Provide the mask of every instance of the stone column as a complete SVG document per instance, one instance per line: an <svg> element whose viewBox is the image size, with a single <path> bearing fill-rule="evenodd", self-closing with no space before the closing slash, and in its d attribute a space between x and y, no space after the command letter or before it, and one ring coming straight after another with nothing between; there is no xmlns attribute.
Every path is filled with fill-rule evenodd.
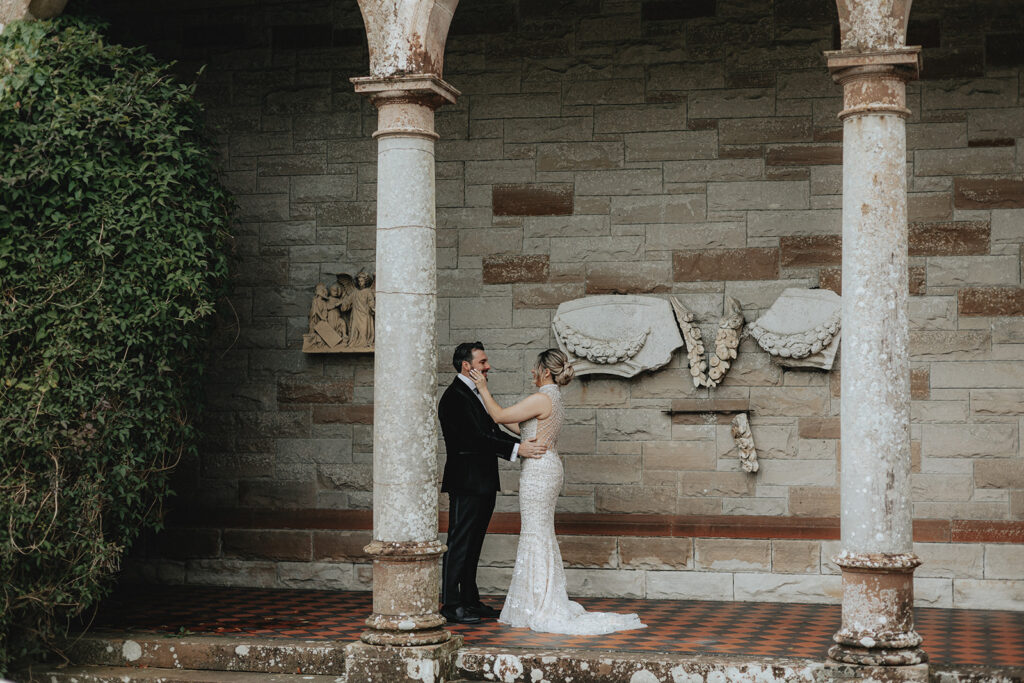
<svg viewBox="0 0 1024 683"><path fill-rule="evenodd" d="M437 612L440 580L439 560L445 548L438 540L436 393L436 271L435 242L434 110L444 102L454 102L459 92L434 75L352 78L356 91L369 97L378 110L378 158L377 181L375 387L374 395L373 540L365 549L373 558L373 612L359 643L348 647L347 662L349 676L355 680L429 680L444 680L451 667L451 656L460 643L442 628L446 620Z"/></svg>
<svg viewBox="0 0 1024 683"><path fill-rule="evenodd" d="M842 626L828 655L835 662L865 666L905 667L902 675L891 669L884 680L915 680L928 673L926 667L915 666L927 660L913 621L913 571L920 562L913 553L910 475L910 430L906 162L906 82L918 76L918 48L903 47L909 1L839 0L843 50L827 53L829 69L843 88L843 186L841 463L841 553L835 560L843 572Z"/></svg>

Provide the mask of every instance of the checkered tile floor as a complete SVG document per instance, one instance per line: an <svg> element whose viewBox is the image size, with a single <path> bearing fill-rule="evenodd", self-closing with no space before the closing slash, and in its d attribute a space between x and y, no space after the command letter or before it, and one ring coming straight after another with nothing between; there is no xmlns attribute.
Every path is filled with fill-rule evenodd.
<svg viewBox="0 0 1024 683"><path fill-rule="evenodd" d="M639 613L649 628L593 637L563 636L510 628L489 619L477 625L452 625L449 629L464 636L466 645L486 647L562 648L691 654L780 656L821 659L827 651L840 622L840 607L835 605L582 598L578 601L591 610ZM104 602L92 623L93 628L205 635L300 638L314 640L355 640L364 629L364 620L371 610L371 594L364 592L344 592L192 587L152 587L140 592L120 592ZM1024 666L1024 612L922 608L915 610L916 624L932 663ZM488 603L500 608L500 599L492 598Z"/></svg>

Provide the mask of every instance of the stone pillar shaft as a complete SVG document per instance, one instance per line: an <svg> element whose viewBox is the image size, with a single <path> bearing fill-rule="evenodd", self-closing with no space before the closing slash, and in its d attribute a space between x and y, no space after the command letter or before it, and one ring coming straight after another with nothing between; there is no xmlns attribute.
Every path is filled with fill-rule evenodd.
<svg viewBox="0 0 1024 683"><path fill-rule="evenodd" d="M906 168L905 82L917 75L917 48L901 48L877 53L829 52L829 67L844 90L843 133L843 242L842 268L843 314L841 421L841 521L842 551L836 561L843 571L843 623L829 656L836 661L865 665L911 665L926 661L913 621L913 570L919 563L912 549L912 506L910 498L910 419Z"/></svg>
<svg viewBox="0 0 1024 683"><path fill-rule="evenodd" d="M375 346L373 540L366 550L373 558L373 611L362 639L367 644L407 646L442 643L451 637L442 627L446 620L438 613L439 559L444 550L437 533L436 390L436 259L435 254L434 109L445 101L454 101L457 92L435 76L425 75L353 79L357 91L368 95L378 109L378 157L376 255L376 341Z"/></svg>
<svg viewBox="0 0 1024 683"><path fill-rule="evenodd" d="M859 111L861 90L873 87L872 78L853 77L844 84L846 99L843 140L842 357L841 421L842 427L842 539L844 547L862 552L901 553L911 551L911 507L909 497L910 442L909 423L909 333L907 313L908 279L905 121L899 111Z"/></svg>
<svg viewBox="0 0 1024 683"><path fill-rule="evenodd" d="M434 186L434 140L413 129L381 125L377 133L378 161L376 253L376 315L377 337L374 368L374 540L421 542L437 538L436 460L422 456L436 451L436 274ZM433 111L422 105L389 101L380 104L380 124L394 124L389 119L408 113L416 114L414 123L433 127Z"/></svg>

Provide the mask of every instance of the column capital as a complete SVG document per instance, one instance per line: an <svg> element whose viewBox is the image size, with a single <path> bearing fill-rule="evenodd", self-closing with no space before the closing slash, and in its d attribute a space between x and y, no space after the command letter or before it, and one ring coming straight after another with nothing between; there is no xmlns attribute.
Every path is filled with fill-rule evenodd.
<svg viewBox="0 0 1024 683"><path fill-rule="evenodd" d="M434 129L433 111L444 104L456 102L460 92L444 80L432 74L411 74L391 77L356 77L350 79L357 93L367 96L378 110L378 130L374 132L373 137L390 136L417 137L435 140L439 137Z"/></svg>
<svg viewBox="0 0 1024 683"><path fill-rule="evenodd" d="M920 47L915 46L876 52L850 51L825 51L828 67L834 80L844 86L844 109L839 115L840 120L857 114L893 114L906 118L911 113L906 107L905 83L918 78L920 67Z"/></svg>
<svg viewBox="0 0 1024 683"><path fill-rule="evenodd" d="M917 45L897 49L873 52L842 50L825 52L828 68L835 81L841 83L846 79L852 77L865 70L869 73L889 73L902 75L905 81L915 80L919 77L921 48Z"/></svg>
<svg viewBox="0 0 1024 683"><path fill-rule="evenodd" d="M367 76L350 78L356 93L367 96L374 105L379 107L383 104L394 102L399 103L415 103L435 109L444 104L456 102L460 92L446 81L432 74L409 74L400 76L382 77Z"/></svg>

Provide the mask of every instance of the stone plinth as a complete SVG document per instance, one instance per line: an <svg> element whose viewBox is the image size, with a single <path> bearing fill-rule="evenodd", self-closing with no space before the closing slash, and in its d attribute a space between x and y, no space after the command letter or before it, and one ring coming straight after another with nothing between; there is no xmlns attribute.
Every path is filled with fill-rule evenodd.
<svg viewBox="0 0 1024 683"><path fill-rule="evenodd" d="M345 669L348 680L363 683L399 683L404 681L420 683L442 683L453 680L456 674L455 655L462 643L462 636L456 636L446 642L437 645L404 647L374 646L359 642L348 645L346 649L346 664Z"/></svg>

